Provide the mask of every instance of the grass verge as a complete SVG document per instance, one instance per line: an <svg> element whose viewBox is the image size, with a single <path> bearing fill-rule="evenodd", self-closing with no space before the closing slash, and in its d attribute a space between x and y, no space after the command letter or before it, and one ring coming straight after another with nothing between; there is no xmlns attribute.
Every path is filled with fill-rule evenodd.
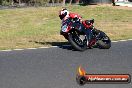
<svg viewBox="0 0 132 88"><path fill-rule="evenodd" d="M14 9L0 10L0 48L1 50L5 49L24 48L38 47L45 46L50 46L56 43L65 42L66 40L61 36L59 34L61 23L61 22L58 16L58 11L63 8L61 7L45 7L31 8L32 7L28 8ZM80 14L83 18L83 19L87 19L94 18L95 20L95 27L98 29L102 30L108 34L112 40L114 40L127 39L132 38L132 10L130 9L122 9L114 8L110 6L100 6L96 5L98 6L71 6L67 7L71 12L75 12Z"/></svg>

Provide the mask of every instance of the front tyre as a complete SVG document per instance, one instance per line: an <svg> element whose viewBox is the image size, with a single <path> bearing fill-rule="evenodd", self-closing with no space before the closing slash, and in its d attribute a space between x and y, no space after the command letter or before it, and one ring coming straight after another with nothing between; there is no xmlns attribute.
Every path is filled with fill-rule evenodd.
<svg viewBox="0 0 132 88"><path fill-rule="evenodd" d="M97 42L98 47L101 49L109 49L111 46L111 40L110 39L104 32L100 31L99 36L99 40Z"/></svg>
<svg viewBox="0 0 132 88"><path fill-rule="evenodd" d="M78 50L79 51L83 51L87 49L87 39L86 38L84 39L83 40L79 38L79 36L78 32L74 31L68 34L68 41L70 42L74 49Z"/></svg>

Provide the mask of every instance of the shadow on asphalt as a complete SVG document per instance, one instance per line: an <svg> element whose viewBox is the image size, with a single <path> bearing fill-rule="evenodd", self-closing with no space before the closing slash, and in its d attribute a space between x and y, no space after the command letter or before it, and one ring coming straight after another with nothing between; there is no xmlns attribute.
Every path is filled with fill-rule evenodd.
<svg viewBox="0 0 132 88"><path fill-rule="evenodd" d="M73 49L69 42L42 42L34 41L35 43L43 45L47 45L56 46L60 48L69 50L73 50Z"/></svg>
<svg viewBox="0 0 132 88"><path fill-rule="evenodd" d="M75 51L78 51L76 50L71 46L69 42L45 42L33 41L28 41L30 42L34 42L38 44L45 45L57 46L58 47L64 49ZM93 46L93 48L99 48L97 46Z"/></svg>

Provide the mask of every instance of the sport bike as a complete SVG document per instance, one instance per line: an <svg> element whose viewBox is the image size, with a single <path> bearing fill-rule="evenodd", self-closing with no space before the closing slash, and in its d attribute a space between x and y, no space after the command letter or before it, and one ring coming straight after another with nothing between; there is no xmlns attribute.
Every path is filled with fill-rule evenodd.
<svg viewBox="0 0 132 88"><path fill-rule="evenodd" d="M87 20L80 22L79 19L70 19L70 18L62 22L61 31L60 29L60 34L64 36L66 40L67 39L68 40L75 50L83 51L94 46L95 46L101 49L109 49L111 46L111 41L110 39L103 31L95 29L93 25L94 21L94 19L90 20ZM90 42L89 40L85 32L86 31L79 31L83 29L84 30L88 30L92 31L90 32L92 35L91 40L90 38ZM87 27L91 28L89 29L85 28Z"/></svg>

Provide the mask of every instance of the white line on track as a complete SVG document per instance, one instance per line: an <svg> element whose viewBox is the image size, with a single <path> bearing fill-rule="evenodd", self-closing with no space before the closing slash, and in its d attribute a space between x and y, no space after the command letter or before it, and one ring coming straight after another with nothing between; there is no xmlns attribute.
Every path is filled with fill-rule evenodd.
<svg viewBox="0 0 132 88"><path fill-rule="evenodd" d="M45 48L49 48L47 47L38 47L42 49Z"/></svg>
<svg viewBox="0 0 132 88"><path fill-rule="evenodd" d="M59 47L57 46L50 46L53 48Z"/></svg>
<svg viewBox="0 0 132 88"><path fill-rule="evenodd" d="M126 40L119 40L122 41L128 41Z"/></svg>
<svg viewBox="0 0 132 88"><path fill-rule="evenodd" d="M128 40L132 40L132 39L128 39Z"/></svg>
<svg viewBox="0 0 132 88"><path fill-rule="evenodd" d="M11 51L13 50L0 50L6 52Z"/></svg>
<svg viewBox="0 0 132 88"><path fill-rule="evenodd" d="M38 49L36 48L25 48L28 49Z"/></svg>
<svg viewBox="0 0 132 88"><path fill-rule="evenodd" d="M18 51L23 50L25 49L12 49Z"/></svg>
<svg viewBox="0 0 132 88"><path fill-rule="evenodd" d="M111 41L114 42L120 42L118 41Z"/></svg>
<svg viewBox="0 0 132 88"><path fill-rule="evenodd" d="M44 47L32 48L20 49L14 49L10 50L12 49L6 50L0 50L0 51L4 52L15 51L27 50L25 49L29 50L27 49L31 50L40 49L51 48L55 48L59 46L52 46L50 47ZM126 39L128 40L124 40L112 41L113 42L120 42L132 40L132 39ZM69 45L64 45L67 46L71 46Z"/></svg>

